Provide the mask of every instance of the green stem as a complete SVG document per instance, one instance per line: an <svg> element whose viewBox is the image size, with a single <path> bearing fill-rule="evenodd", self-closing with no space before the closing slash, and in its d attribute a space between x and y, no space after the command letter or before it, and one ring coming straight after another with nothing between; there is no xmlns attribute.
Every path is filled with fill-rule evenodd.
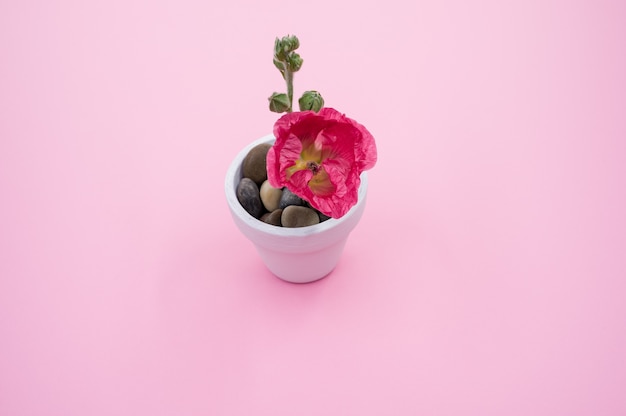
<svg viewBox="0 0 626 416"><path fill-rule="evenodd" d="M288 64L286 65L285 74L285 78L287 86L287 94L288 98L289 106L287 110L288 113L292 112L293 96L293 73L289 68Z"/></svg>

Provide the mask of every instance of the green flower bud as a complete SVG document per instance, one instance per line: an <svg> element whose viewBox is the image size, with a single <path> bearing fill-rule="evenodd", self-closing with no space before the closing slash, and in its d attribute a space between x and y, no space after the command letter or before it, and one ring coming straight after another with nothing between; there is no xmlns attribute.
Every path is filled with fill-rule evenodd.
<svg viewBox="0 0 626 416"><path fill-rule="evenodd" d="M301 68L303 61L303 60L300 56L300 55L294 52L294 53L289 54L287 58L287 64L292 72L296 72Z"/></svg>
<svg viewBox="0 0 626 416"><path fill-rule="evenodd" d="M274 48L274 55L276 59L283 61L287 59L288 55L299 47L299 41L297 37L288 35L283 37L282 39L276 38Z"/></svg>
<svg viewBox="0 0 626 416"><path fill-rule="evenodd" d="M299 46L299 40L295 35L291 36L289 35L282 38L281 42L283 49L286 54L290 52L295 51Z"/></svg>
<svg viewBox="0 0 626 416"><path fill-rule="evenodd" d="M273 62L275 66L281 73L284 77L284 74L286 67L285 63L283 61L279 60L276 57L275 59L274 57Z"/></svg>
<svg viewBox="0 0 626 416"><path fill-rule="evenodd" d="M301 111L313 110L315 112L319 112L324 105L324 101L320 93L316 91L306 91L298 101L299 105Z"/></svg>
<svg viewBox="0 0 626 416"><path fill-rule="evenodd" d="M287 94L274 92L268 99L269 101L269 107L270 111L278 113L284 112L288 110L290 106L289 99Z"/></svg>
<svg viewBox="0 0 626 416"><path fill-rule="evenodd" d="M277 37L275 40L274 51L274 60L283 61L286 59L286 55L284 51L283 52L283 48L281 40Z"/></svg>

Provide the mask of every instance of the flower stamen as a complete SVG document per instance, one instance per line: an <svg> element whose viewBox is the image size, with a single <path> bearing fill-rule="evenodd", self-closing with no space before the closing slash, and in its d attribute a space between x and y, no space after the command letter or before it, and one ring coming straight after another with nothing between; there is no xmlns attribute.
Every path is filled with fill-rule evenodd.
<svg viewBox="0 0 626 416"><path fill-rule="evenodd" d="M306 165L306 168L311 171L314 175L318 173L320 169L320 167L316 162L312 161L308 161Z"/></svg>

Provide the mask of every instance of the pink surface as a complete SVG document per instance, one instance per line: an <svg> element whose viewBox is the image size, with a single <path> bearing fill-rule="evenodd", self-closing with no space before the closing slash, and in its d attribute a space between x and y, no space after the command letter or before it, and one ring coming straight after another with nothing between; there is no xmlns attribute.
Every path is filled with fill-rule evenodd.
<svg viewBox="0 0 626 416"><path fill-rule="evenodd" d="M618 1L344 2L161 2L93 1L0 2L0 415L626 415L626 8ZM273 38L290 32L299 35L305 64L296 77L296 91L319 89L329 104L366 125L378 140L379 162L370 173L368 206L334 274L311 285L291 285L273 277L231 220L222 190L226 168L239 149L270 131L276 116L266 111L266 97L283 85L271 62Z"/></svg>

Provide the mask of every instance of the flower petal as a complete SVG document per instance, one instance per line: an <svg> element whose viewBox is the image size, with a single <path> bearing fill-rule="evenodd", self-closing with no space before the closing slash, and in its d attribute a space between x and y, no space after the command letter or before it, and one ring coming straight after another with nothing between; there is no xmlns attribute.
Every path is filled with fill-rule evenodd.
<svg viewBox="0 0 626 416"><path fill-rule="evenodd" d="M277 121L274 126L275 143L268 153L267 160L268 179L273 187L285 186L323 213L335 218L343 216L357 201L361 172L374 166L377 159L377 152L373 136L365 127L334 109L326 107L316 113L312 111L294 112L286 114Z"/></svg>
<svg viewBox="0 0 626 416"><path fill-rule="evenodd" d="M309 182L308 181L308 185L314 195L318 197L327 197L335 193L336 186L331 180L329 175L326 170L322 168L317 174L313 175Z"/></svg>

